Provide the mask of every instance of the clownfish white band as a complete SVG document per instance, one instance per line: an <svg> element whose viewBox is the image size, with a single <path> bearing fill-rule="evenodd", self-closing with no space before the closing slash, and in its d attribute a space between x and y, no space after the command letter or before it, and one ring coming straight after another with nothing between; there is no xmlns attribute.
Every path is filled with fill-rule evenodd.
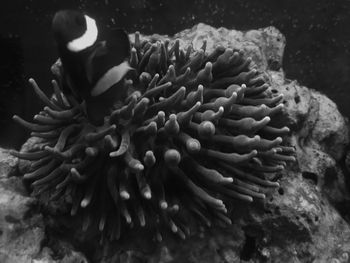
<svg viewBox="0 0 350 263"><path fill-rule="evenodd" d="M93 45L97 39L98 33L98 31L95 20L86 15L83 16L85 16L86 24L86 30L83 35L69 42L67 45L68 50L72 51L73 52L78 52L83 50Z"/></svg>
<svg viewBox="0 0 350 263"><path fill-rule="evenodd" d="M124 61L124 62L118 65L113 67L106 72L99 80L91 91L91 96L97 96L108 90L109 88L120 81L126 74L130 69L132 69L127 61Z"/></svg>

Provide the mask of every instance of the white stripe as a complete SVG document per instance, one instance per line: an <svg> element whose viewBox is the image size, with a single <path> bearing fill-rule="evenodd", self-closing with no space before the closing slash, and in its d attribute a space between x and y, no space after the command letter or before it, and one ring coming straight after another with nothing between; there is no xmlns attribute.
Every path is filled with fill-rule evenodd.
<svg viewBox="0 0 350 263"><path fill-rule="evenodd" d="M126 60L125 62L113 67L106 72L99 80L91 91L91 95L93 96L97 96L108 90L109 88L120 81L126 74L131 68Z"/></svg>
<svg viewBox="0 0 350 263"><path fill-rule="evenodd" d="M95 43L96 40L98 35L98 31L95 20L86 15L85 14L86 26L86 30L82 36L71 41L67 44L67 48L71 51L74 52L78 52L87 48L91 46Z"/></svg>

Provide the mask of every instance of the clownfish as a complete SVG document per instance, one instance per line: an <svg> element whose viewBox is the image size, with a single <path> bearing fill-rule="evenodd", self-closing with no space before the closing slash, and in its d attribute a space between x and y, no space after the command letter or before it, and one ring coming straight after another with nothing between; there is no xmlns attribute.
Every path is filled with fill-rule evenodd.
<svg viewBox="0 0 350 263"><path fill-rule="evenodd" d="M98 26L95 20L89 16L81 12L73 10L63 10L56 13L52 22L52 27L54 36L63 68L66 86L62 88L65 93L69 93L80 101L85 100L87 118L94 124L99 125L103 124L104 117L109 111L116 99L123 99L126 91L122 89L123 82L126 75L131 69L128 61L130 56L130 42L127 33L121 29L109 29Z"/></svg>

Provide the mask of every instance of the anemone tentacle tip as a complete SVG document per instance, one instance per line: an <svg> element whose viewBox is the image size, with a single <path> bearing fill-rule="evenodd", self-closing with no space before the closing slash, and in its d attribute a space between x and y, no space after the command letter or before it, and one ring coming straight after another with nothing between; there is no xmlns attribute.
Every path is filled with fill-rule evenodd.
<svg viewBox="0 0 350 263"><path fill-rule="evenodd" d="M166 208L167 210L168 206L167 202L163 201L161 201L160 204L161 209L165 210Z"/></svg>
<svg viewBox="0 0 350 263"><path fill-rule="evenodd" d="M146 199L151 199L152 197L152 196L151 192L146 192L145 191L144 196Z"/></svg>

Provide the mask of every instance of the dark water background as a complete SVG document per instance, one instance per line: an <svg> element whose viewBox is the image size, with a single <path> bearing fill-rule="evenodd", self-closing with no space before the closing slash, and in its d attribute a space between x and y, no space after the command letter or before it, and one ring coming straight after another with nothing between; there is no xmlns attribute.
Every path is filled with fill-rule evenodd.
<svg viewBox="0 0 350 263"><path fill-rule="evenodd" d="M343 114L350 117L350 0L220 0L216 1L204 0L102 0L96 1L78 0L1 0L0 5L0 147L18 147L28 134L20 127L12 122L10 118L15 113L29 120L42 106L34 95L32 90L24 80L33 77L46 92L50 93L50 67L57 57L50 27L53 14L63 8L72 8L85 10L100 21L111 25L115 24L124 28L129 32L139 31L144 34L158 33L171 35L201 22L217 27L223 26L232 29L244 30L260 28L272 25L276 27L286 36L287 42L283 64L287 77L326 94L335 101Z"/></svg>

